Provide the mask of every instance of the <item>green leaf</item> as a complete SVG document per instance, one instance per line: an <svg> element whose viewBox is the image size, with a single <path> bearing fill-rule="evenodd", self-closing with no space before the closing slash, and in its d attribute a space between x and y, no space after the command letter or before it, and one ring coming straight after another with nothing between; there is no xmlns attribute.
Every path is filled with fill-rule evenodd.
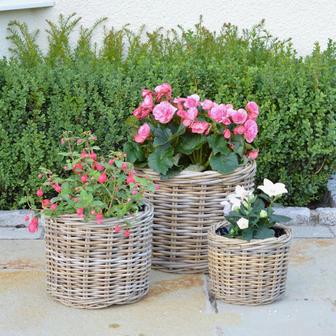
<svg viewBox="0 0 336 336"><path fill-rule="evenodd" d="M213 153L216 154L218 153L225 154L229 153L230 151L228 147L228 144L223 135L214 134L209 136L208 136L207 140L211 149L212 149Z"/></svg>
<svg viewBox="0 0 336 336"><path fill-rule="evenodd" d="M80 199L78 203L76 205L77 208L84 208L88 206L93 202L93 198L92 194L88 193L86 190L82 189L80 193Z"/></svg>
<svg viewBox="0 0 336 336"><path fill-rule="evenodd" d="M167 144L171 139L172 135L172 131L167 127L163 127L159 126L153 129L154 141L154 143L153 141L154 146L159 146Z"/></svg>
<svg viewBox="0 0 336 336"><path fill-rule="evenodd" d="M274 237L275 231L266 227L261 227L263 228L258 229L254 235L254 237L252 238L259 239L264 239Z"/></svg>
<svg viewBox="0 0 336 336"><path fill-rule="evenodd" d="M200 148L207 140L205 136L198 134L185 134L181 136L180 141L175 151L185 154L189 155L194 151Z"/></svg>
<svg viewBox="0 0 336 336"><path fill-rule="evenodd" d="M234 149L233 149L235 153L240 154L238 155L243 156L245 149L245 143L244 139L242 135L233 135L231 139L232 144L234 145Z"/></svg>
<svg viewBox="0 0 336 336"><path fill-rule="evenodd" d="M160 177L162 180L166 180L171 178L179 174L184 168L183 166L174 166L170 168L169 168L166 174L164 175L161 174Z"/></svg>
<svg viewBox="0 0 336 336"><path fill-rule="evenodd" d="M123 149L127 156L128 161L132 163L137 162L141 162L145 160L144 152L143 151L142 147L138 144L134 142L128 142L124 147Z"/></svg>
<svg viewBox="0 0 336 336"><path fill-rule="evenodd" d="M157 148L156 148L153 153L150 154L148 158L148 164L150 168L161 175L166 175L168 171L173 165L174 155L173 157L174 152L173 148L170 146L161 146Z"/></svg>
<svg viewBox="0 0 336 336"><path fill-rule="evenodd" d="M246 228L248 229L245 229L241 231L242 239L249 241L253 238L253 230L250 228Z"/></svg>
<svg viewBox="0 0 336 336"><path fill-rule="evenodd" d="M230 153L226 155L221 154L217 154L211 157L210 161L210 165L212 169L221 173L226 174L230 173L236 169L239 165L238 161L237 154L233 153Z"/></svg>
<svg viewBox="0 0 336 336"><path fill-rule="evenodd" d="M173 124L169 124L166 126L168 126L172 133L174 137L177 137L185 133L186 129L186 127L182 124L177 125Z"/></svg>

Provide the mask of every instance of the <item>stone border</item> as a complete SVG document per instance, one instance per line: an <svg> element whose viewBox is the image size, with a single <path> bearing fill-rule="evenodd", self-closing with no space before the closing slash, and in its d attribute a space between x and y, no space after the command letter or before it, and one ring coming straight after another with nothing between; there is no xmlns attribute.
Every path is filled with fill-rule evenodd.
<svg viewBox="0 0 336 336"><path fill-rule="evenodd" d="M336 172L330 178L327 185L329 204L330 202L331 207L323 207L317 208L313 210L306 207L291 207L275 208L275 213L280 215L284 215L293 219L287 225L323 225L332 226L336 225Z"/></svg>

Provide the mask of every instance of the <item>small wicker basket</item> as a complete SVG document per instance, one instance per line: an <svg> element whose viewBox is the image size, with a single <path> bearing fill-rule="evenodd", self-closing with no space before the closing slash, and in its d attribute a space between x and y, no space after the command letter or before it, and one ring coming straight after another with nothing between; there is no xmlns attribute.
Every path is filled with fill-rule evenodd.
<svg viewBox="0 0 336 336"><path fill-rule="evenodd" d="M253 305L268 304L278 299L285 293L285 289L288 265L289 250L292 236L290 229L282 225L275 226L284 230L284 234L276 238L261 239L248 241L221 236L216 233L217 228L228 225L228 222L213 226L209 232L209 249L208 253L209 263L209 289L212 296L216 299L222 299L224 302L234 304Z"/></svg>
<svg viewBox="0 0 336 336"><path fill-rule="evenodd" d="M177 273L199 273L206 272L208 267L207 256L207 238L209 227L223 220L223 206L219 203L230 193L234 191L237 185L241 185L249 190L253 189L256 166L255 162L249 161L231 173L224 175L214 171L197 172L185 171L173 178L166 180L161 180L158 174L149 169L138 170L138 175L148 176L159 185L159 190L152 194L147 196L153 204L154 208L153 239L153 267L162 271Z"/></svg>
<svg viewBox="0 0 336 336"><path fill-rule="evenodd" d="M75 215L62 216L55 219L46 217L45 226L46 255L47 273L47 292L56 300L66 305L79 308L97 309L116 304L123 304L137 301L147 293L149 288L149 274L151 266L151 255L153 206L145 200L143 210L133 215L118 219L109 218L104 220L102 224L98 224L94 221L86 222ZM123 232L115 233L113 228L118 224L122 226L126 223L131 224L131 234L129 238L124 237Z"/></svg>

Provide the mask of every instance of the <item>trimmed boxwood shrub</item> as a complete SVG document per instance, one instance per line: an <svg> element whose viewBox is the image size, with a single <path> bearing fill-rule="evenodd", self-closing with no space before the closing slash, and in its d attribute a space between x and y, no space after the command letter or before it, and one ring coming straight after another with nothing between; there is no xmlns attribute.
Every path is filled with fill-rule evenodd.
<svg viewBox="0 0 336 336"><path fill-rule="evenodd" d="M289 41L280 41L269 34L262 23L240 34L235 26L225 24L219 33L210 32L200 23L192 30L155 31L147 34L146 39L141 31L135 35L127 29L106 31L103 45L98 49L91 41L93 29L82 29L77 44L71 49L69 39L71 31L79 23L75 16L61 17L57 24L49 23L49 50L43 54L36 43L36 33L29 33L26 24L12 22L9 26L9 37L13 43L13 58L0 61L0 209L17 207L20 197L36 189L39 183L36 176L41 165L61 170L58 140L63 130L81 131L90 129L97 134L102 149L105 153L115 149L120 149L129 135L126 119L139 102L139 92L144 86L152 87L162 82L170 82L174 89L174 96L194 93L217 101L230 102L237 106L244 106L247 100L254 100L261 106L261 112L259 120L260 132L257 143L260 149L257 174L259 181L265 176L275 181L280 180L288 186L289 194L286 200L287 204L304 205L320 198L324 191L328 178L335 167L336 149L336 101L336 44L330 40L327 48L322 52L317 44L311 55L304 58L297 56ZM92 28L97 28L103 19Z"/></svg>

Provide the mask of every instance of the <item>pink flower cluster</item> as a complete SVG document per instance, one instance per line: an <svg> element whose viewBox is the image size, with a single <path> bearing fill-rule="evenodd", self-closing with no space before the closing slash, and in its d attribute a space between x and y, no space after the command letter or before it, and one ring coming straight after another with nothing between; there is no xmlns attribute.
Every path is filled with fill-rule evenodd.
<svg viewBox="0 0 336 336"><path fill-rule="evenodd" d="M208 99L202 101L196 93L185 98L176 98L172 100L172 88L167 82L156 87L153 92L147 89L142 90L143 100L139 107L133 111L133 115L140 120L148 117L161 124L168 124L173 122L175 115L179 117L183 125L189 129L191 133L208 135L212 128L216 128L215 124L221 124L223 128L223 138L229 141L233 135L242 135L247 143L252 143L258 134L258 128L256 120L259 114L259 107L255 102L251 101L246 104L245 108L234 109L233 105L229 104L220 104ZM141 144L151 137L151 128L148 123L144 123L138 130L134 138L137 143ZM252 150L246 154L251 159L256 159L258 155L258 150Z"/></svg>

